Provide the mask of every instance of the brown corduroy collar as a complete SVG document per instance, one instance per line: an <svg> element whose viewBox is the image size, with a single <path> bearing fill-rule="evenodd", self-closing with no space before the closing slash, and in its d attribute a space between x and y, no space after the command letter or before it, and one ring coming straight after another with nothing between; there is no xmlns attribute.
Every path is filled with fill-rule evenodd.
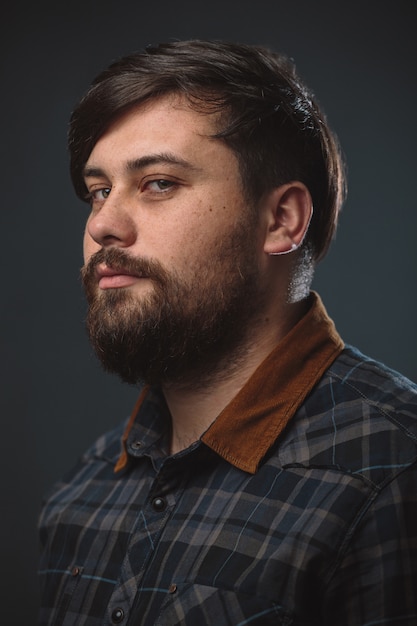
<svg viewBox="0 0 417 626"><path fill-rule="evenodd" d="M251 473L255 473L262 459L329 366L344 348L343 342L327 314L319 296L314 291L311 295L312 304L308 312L280 342L255 371L248 381L201 437L202 442L234 466ZM120 471L127 464L126 440L147 391L146 387L138 400L123 437L123 451L114 471Z"/></svg>

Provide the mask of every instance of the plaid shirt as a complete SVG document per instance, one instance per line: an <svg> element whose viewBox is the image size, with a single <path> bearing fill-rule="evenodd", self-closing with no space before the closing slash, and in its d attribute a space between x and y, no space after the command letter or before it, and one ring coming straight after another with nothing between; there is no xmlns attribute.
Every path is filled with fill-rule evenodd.
<svg viewBox="0 0 417 626"><path fill-rule="evenodd" d="M122 456L120 450L123 426L100 438L66 479L54 486L41 515L41 539L44 546L40 570L43 594L39 624L59 626L150 625L266 626L270 625L317 626L415 626L417 622L417 386L349 347L345 348L315 295L312 309L276 349L204 435L193 446L171 457L166 452L170 417L161 392L145 389L124 434Z"/></svg>

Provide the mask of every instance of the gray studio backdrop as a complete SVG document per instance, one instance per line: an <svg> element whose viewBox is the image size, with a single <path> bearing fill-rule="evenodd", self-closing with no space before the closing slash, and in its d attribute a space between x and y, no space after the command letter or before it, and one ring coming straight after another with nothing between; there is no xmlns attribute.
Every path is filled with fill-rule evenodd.
<svg viewBox="0 0 417 626"><path fill-rule="evenodd" d="M35 625L38 600L36 570L38 553L36 521L42 495L101 431L115 424L129 413L135 398L135 390L102 373L91 352L83 329L84 303L77 272L81 264L81 237L87 210L73 195L67 171L66 132L70 111L95 74L116 57L160 40L205 37L266 44L293 56L302 75L314 89L341 141L349 167L349 198L343 213L336 243L317 272L315 283L345 340L417 380L416 344L417 206L416 198L415 43L415 2L400 0L394 3L314 1L285 2L265 0L231 2L130 2L98 3L74 2L13 4L2 18L1 31L1 227L1 420L1 502L2 624L21 626Z"/></svg>

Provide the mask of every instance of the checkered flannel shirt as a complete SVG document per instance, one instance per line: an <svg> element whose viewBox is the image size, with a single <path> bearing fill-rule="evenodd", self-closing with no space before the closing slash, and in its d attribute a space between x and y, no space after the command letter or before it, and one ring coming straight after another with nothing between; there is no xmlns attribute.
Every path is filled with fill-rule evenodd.
<svg viewBox="0 0 417 626"><path fill-rule="evenodd" d="M59 626L152 625L266 626L270 625L317 626L413 626L417 625L417 387L393 371L334 340L331 362L322 373L321 349L315 350L296 327L284 354L273 356L281 380L289 370L290 388L285 407L280 405L280 384L250 385L245 402L253 405L250 415L235 401L228 419L243 426L231 437L225 420L210 428L198 443L171 457L165 453L169 428L169 414L162 394L155 389L145 390L125 433L122 457L119 452L123 426L101 437L66 478L53 487L43 509L40 526L43 549L40 568L42 599L39 624ZM322 338L332 333L318 298L314 303ZM308 359L318 368L308 381L296 373ZM276 396L259 415L255 410L263 397ZM317 335L310 316L300 324ZM286 412L285 420L273 417ZM290 403L295 395L302 400Z"/></svg>

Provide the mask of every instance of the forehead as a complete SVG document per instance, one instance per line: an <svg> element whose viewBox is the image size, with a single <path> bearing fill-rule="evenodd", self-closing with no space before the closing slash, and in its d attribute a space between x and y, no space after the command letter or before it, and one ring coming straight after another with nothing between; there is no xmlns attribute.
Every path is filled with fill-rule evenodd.
<svg viewBox="0 0 417 626"><path fill-rule="evenodd" d="M139 151L153 152L156 146L180 150L194 151L204 149L210 152L225 150L230 154L231 150L220 140L212 138L217 131L218 114L194 110L187 99L177 94L171 94L166 96L141 104L129 110L112 122L95 144L88 159L87 163L106 154L120 156L124 153Z"/></svg>

